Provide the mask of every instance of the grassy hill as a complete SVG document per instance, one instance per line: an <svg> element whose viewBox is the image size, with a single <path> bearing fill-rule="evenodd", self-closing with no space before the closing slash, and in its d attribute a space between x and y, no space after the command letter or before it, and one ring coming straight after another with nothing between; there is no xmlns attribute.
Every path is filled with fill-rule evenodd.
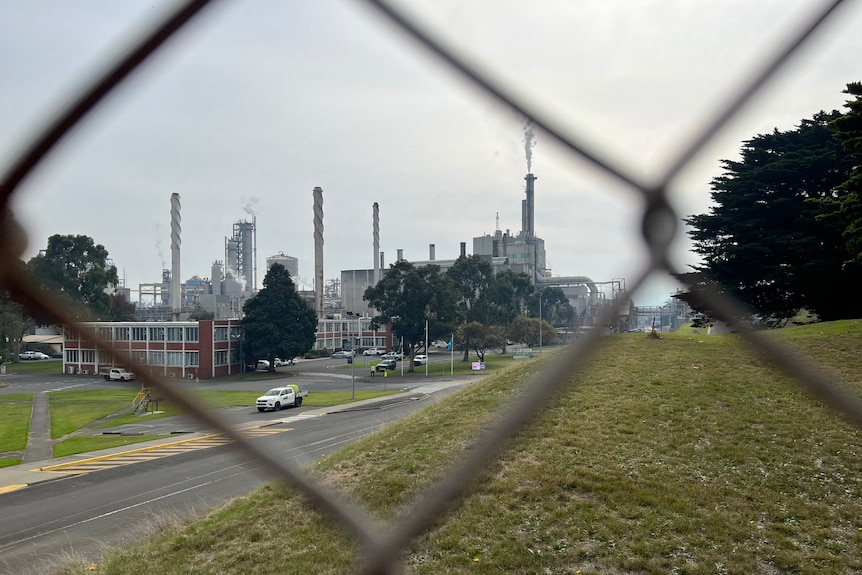
<svg viewBox="0 0 862 575"><path fill-rule="evenodd" d="M539 574L644 573L714 574L855 573L862 571L862 462L859 431L804 394L792 380L757 358L737 336L671 335L655 340L639 333L611 337L593 363L574 377L570 388L524 430L438 525L403 553L406 573L535 573ZM282 487L270 485L193 522L166 528L143 545L113 553L89 572L109 574L346 573L359 571L356 545L339 530ZM535 368L535 360L486 379L367 440L322 459L313 471L320 480L340 487L382 519L408 514L410 505L487 426L497 408L512 402ZM851 387L862 393L862 320L787 328L771 335L831 365ZM80 573L81 565L63 572Z"/></svg>

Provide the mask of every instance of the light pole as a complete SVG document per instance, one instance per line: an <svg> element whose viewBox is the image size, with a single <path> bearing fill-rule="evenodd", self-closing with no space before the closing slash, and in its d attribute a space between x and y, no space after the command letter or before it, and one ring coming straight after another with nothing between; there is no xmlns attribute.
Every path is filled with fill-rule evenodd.
<svg viewBox="0 0 862 575"><path fill-rule="evenodd" d="M542 293L540 290L539 295L539 318L540 322L539 327L540 351L540 355L542 355L542 346L543 348L542 333Z"/></svg>
<svg viewBox="0 0 862 575"><path fill-rule="evenodd" d="M244 378L245 365L243 351L243 332L238 330L237 332L231 335L231 339L238 340L239 346L239 352L240 374L240 379Z"/></svg>

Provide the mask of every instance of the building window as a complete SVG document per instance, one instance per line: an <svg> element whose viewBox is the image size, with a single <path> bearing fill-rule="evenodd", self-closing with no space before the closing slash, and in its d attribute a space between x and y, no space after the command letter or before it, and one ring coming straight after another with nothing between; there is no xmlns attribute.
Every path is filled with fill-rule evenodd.
<svg viewBox="0 0 862 575"><path fill-rule="evenodd" d="M228 341L228 327L216 327L214 330L214 341Z"/></svg>
<svg viewBox="0 0 862 575"><path fill-rule="evenodd" d="M228 365L228 350L222 351L216 351L214 355L214 361L215 365Z"/></svg>
<svg viewBox="0 0 862 575"><path fill-rule="evenodd" d="M361 346L364 347L373 347L375 346L374 339L375 338L367 337L363 337L361 341Z"/></svg>
<svg viewBox="0 0 862 575"><path fill-rule="evenodd" d="M132 341L146 341L147 329L146 327L133 327L131 332L132 334Z"/></svg>
<svg viewBox="0 0 862 575"><path fill-rule="evenodd" d="M68 363L78 363L79 354L77 349L68 350L68 349L64 352L66 353L66 357L65 361Z"/></svg>
<svg viewBox="0 0 862 575"><path fill-rule="evenodd" d="M129 327L117 327L115 330L115 340L129 341Z"/></svg>
<svg viewBox="0 0 862 575"><path fill-rule="evenodd" d="M149 341L164 341L165 331L165 327L149 327Z"/></svg>
<svg viewBox="0 0 862 575"><path fill-rule="evenodd" d="M183 327L167 327L167 341L174 342L179 342L183 341Z"/></svg>
<svg viewBox="0 0 862 575"><path fill-rule="evenodd" d="M95 350L82 350L80 355L81 359L81 363L95 364Z"/></svg>
<svg viewBox="0 0 862 575"><path fill-rule="evenodd" d="M110 342L113 338L113 331L111 327L96 327L96 333L97 337Z"/></svg>
<svg viewBox="0 0 862 575"><path fill-rule="evenodd" d="M133 350L131 354L132 361L136 364L142 365L147 363L147 352L143 351Z"/></svg>
<svg viewBox="0 0 862 575"><path fill-rule="evenodd" d="M67 340L78 340L80 339L80 335L76 331L69 329L64 329L64 338Z"/></svg>
<svg viewBox="0 0 862 575"><path fill-rule="evenodd" d="M199 363L199 352L185 352L186 366L193 367L198 367Z"/></svg>
<svg viewBox="0 0 862 575"><path fill-rule="evenodd" d="M148 363L151 365L164 365L165 360L163 351L148 351Z"/></svg>
<svg viewBox="0 0 862 575"><path fill-rule="evenodd" d="M166 351L167 366L183 366L183 352L179 351Z"/></svg>
<svg viewBox="0 0 862 575"><path fill-rule="evenodd" d="M199 327L185 327L185 337L186 341L195 342L199 340Z"/></svg>

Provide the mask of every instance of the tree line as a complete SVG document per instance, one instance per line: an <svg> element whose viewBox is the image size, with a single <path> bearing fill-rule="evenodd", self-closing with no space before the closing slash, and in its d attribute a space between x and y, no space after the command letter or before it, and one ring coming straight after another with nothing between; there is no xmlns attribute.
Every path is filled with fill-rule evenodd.
<svg viewBox="0 0 862 575"><path fill-rule="evenodd" d="M403 341L404 350L411 357L428 342L438 340L451 341L463 349L463 360L468 361L470 349L482 360L489 349L505 348L507 338L533 346L539 343L540 332L544 340L551 340L557 335L553 324L574 327L577 323L577 314L560 288L546 288L539 296L528 274L505 270L495 274L489 261L478 255L460 256L445 273L436 265L415 266L404 260L392 264L378 283L366 290L363 297L377 312L370 323L375 330L388 325L397 341Z"/></svg>
<svg viewBox="0 0 862 575"><path fill-rule="evenodd" d="M862 299L858 296L862 270L862 92L862 83L849 83L843 93L850 95L846 112L819 112L809 119L803 119L795 129L761 134L743 143L739 160L722 160L723 173L711 181L712 206L707 213L685 218L696 251L704 262L677 277L690 287L686 293L676 295L707 318L729 319L703 301L706 289L732 295L749 309L745 318L769 326L781 326L802 310L808 310L823 320L862 317Z"/></svg>

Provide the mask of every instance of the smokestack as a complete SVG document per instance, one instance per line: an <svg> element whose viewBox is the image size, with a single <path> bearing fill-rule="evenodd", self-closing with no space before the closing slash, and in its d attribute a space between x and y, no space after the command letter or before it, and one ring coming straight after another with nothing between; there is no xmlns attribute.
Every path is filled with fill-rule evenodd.
<svg viewBox="0 0 862 575"><path fill-rule="evenodd" d="M460 255L464 257L466 257L466 242L461 242L460 245Z"/></svg>
<svg viewBox="0 0 862 575"><path fill-rule="evenodd" d="M532 173L528 173L525 177L526 185L526 210L525 214L526 222L526 227L525 229L528 233L528 237L535 237L534 218L534 182L537 178Z"/></svg>
<svg viewBox="0 0 862 575"><path fill-rule="evenodd" d="M171 253L172 263L170 296L172 309L173 320L178 322L181 309L181 270L180 252L181 240L181 232L180 197L178 193L172 193L171 198Z"/></svg>
<svg viewBox="0 0 862 575"><path fill-rule="evenodd" d="M323 234L324 230L323 219L323 205L322 188L316 186L313 190L313 201L314 244L315 270L314 275L315 305L318 317L323 318L323 289L324 285L323 276L323 251L324 239Z"/></svg>
<svg viewBox="0 0 862 575"><path fill-rule="evenodd" d="M379 255L379 259L378 278L382 279L384 271L385 271L385 256L384 252L381 251Z"/></svg>
<svg viewBox="0 0 862 575"><path fill-rule="evenodd" d="M379 204L376 202L373 203L373 247L372 270L372 285L376 285L380 278L378 274L378 264L379 246L380 242L379 237Z"/></svg>
<svg viewBox="0 0 862 575"><path fill-rule="evenodd" d="M434 261L436 257L436 253L435 244L431 243L433 244L429 244L429 259L430 261Z"/></svg>
<svg viewBox="0 0 862 575"><path fill-rule="evenodd" d="M402 261L403 259L403 249L399 249L401 248L397 249L397 261Z"/></svg>

